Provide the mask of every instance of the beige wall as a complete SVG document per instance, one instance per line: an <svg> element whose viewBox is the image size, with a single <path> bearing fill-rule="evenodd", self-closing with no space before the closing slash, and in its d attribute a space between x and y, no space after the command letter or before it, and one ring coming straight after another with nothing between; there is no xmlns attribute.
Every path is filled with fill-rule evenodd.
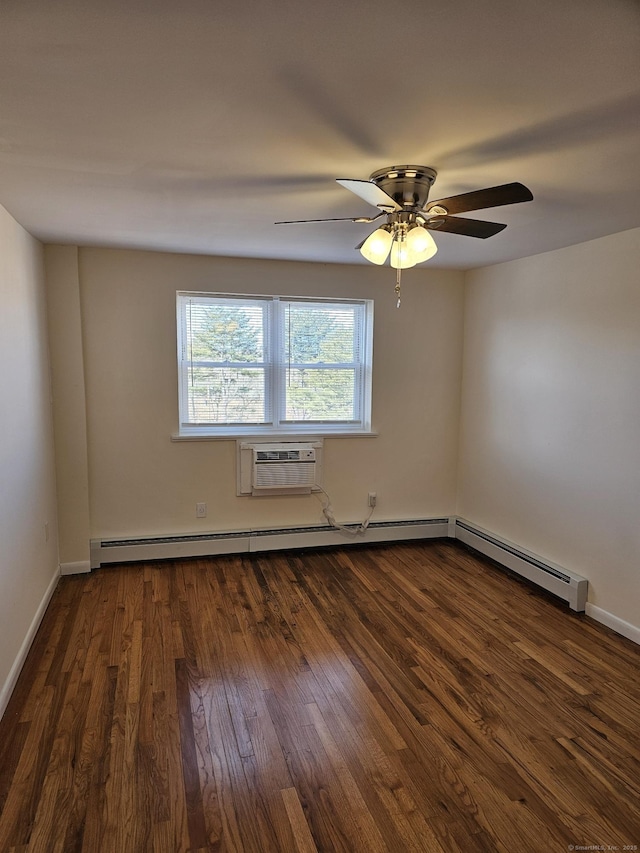
<svg viewBox="0 0 640 853"><path fill-rule="evenodd" d="M86 400L84 388L84 363L78 268L78 249L74 246L45 246L48 318L52 381L58 513L59 554L63 571L88 571L90 567L89 541L90 537L86 416Z"/></svg>
<svg viewBox="0 0 640 853"><path fill-rule="evenodd" d="M325 483L339 521L356 521L367 515L367 491L378 492L378 519L412 518L448 514L455 509L457 438L459 411L462 328L463 273L413 270L406 273L402 309L395 309L393 270L365 267L231 259L91 248L79 250L79 275L86 389L91 533L95 537L161 534L324 522L319 501L313 496L254 498L236 496L235 441L171 442L171 435L177 431L177 383L175 315L175 290L364 297L375 298L373 424L377 438L330 438L325 441ZM208 518L195 519L195 503L208 502Z"/></svg>
<svg viewBox="0 0 640 853"><path fill-rule="evenodd" d="M640 230L635 230L467 274L459 481L458 514L589 579L589 602L638 627L640 597Z"/></svg>
<svg viewBox="0 0 640 853"><path fill-rule="evenodd" d="M37 623L37 615L45 604L58 573L53 435L51 413L42 247L0 206L0 593L0 716L3 711L24 653Z"/></svg>

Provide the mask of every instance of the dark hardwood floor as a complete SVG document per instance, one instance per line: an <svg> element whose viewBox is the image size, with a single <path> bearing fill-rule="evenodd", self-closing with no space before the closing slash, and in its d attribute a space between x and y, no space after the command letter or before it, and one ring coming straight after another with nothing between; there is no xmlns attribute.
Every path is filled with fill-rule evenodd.
<svg viewBox="0 0 640 853"><path fill-rule="evenodd" d="M505 853L565 851L591 845L623 851L640 847L640 648L449 541L350 549L218 558L103 568L89 575L63 578L50 604L0 728L0 851L123 853L190 851L501 851Z"/></svg>

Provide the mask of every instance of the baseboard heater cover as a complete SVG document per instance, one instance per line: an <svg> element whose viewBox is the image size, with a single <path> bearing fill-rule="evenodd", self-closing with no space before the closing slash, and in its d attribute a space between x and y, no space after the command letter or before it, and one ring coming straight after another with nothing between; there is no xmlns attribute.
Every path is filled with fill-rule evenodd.
<svg viewBox="0 0 640 853"><path fill-rule="evenodd" d="M91 540L91 569L113 563L184 558L312 547L339 546L354 544L434 538L447 538L450 518L425 519L372 522L364 533L356 533L357 524L345 526L353 528L353 534L336 530L326 525L265 529L256 529L230 532L168 536Z"/></svg>
<svg viewBox="0 0 640 853"><path fill-rule="evenodd" d="M567 602L573 611L584 612L586 604L588 587L587 579L551 563L463 519L443 517L437 518L372 522L364 533L355 533L356 525L350 525L354 531L352 535L324 525L236 531L168 536L91 540L91 569L114 563L161 560L290 549L440 538L455 538L474 549Z"/></svg>
<svg viewBox="0 0 640 853"><path fill-rule="evenodd" d="M581 612L585 611L588 589L588 580L583 577L542 559L536 555L526 551L458 517L454 525L455 538L474 549L567 602L574 611Z"/></svg>

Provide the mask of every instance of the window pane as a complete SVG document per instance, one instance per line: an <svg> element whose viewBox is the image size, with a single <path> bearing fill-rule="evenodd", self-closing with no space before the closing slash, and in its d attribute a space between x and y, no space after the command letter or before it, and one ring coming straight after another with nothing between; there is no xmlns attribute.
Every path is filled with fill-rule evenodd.
<svg viewBox="0 0 640 853"><path fill-rule="evenodd" d="M305 421L309 420L330 421L352 421L355 417L354 406L355 384L355 371L351 369L306 369L294 368L286 371L286 421Z"/></svg>
<svg viewBox="0 0 640 853"><path fill-rule="evenodd" d="M284 341L285 357L289 363L337 363L352 362L356 359L355 332L357 326L354 307L349 305L343 306L335 305L323 306L315 304L295 303L287 303L285 307L284 326Z"/></svg>
<svg viewBox="0 0 640 853"><path fill-rule="evenodd" d="M190 423L208 423L213 424L236 423L265 423L265 371L260 368L214 368L194 367L189 372L188 382L189 388L189 408L188 417Z"/></svg>
<svg viewBox="0 0 640 853"><path fill-rule="evenodd" d="M187 305L187 358L192 361L239 362L264 362L263 309L261 305L205 304L193 301Z"/></svg>

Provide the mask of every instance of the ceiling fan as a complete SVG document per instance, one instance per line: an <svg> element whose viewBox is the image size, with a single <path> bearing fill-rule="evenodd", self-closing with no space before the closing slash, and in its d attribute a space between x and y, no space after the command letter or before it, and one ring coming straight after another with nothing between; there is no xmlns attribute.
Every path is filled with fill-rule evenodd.
<svg viewBox="0 0 640 853"><path fill-rule="evenodd" d="M379 210L375 216L283 221L274 224L298 224L329 221L348 221L360 223L371 223L386 215L386 221L356 247L366 259L381 266L390 255L390 265L397 270L396 292L399 298L401 270L426 261L436 253L437 247L429 231L441 231L484 239L493 236L507 227L503 224L461 217L456 214L510 204L531 201L534 197L528 188L517 182L500 185L428 202L429 192L437 176L436 169L424 166L404 165L384 168L372 173L368 180L337 179L338 183Z"/></svg>

